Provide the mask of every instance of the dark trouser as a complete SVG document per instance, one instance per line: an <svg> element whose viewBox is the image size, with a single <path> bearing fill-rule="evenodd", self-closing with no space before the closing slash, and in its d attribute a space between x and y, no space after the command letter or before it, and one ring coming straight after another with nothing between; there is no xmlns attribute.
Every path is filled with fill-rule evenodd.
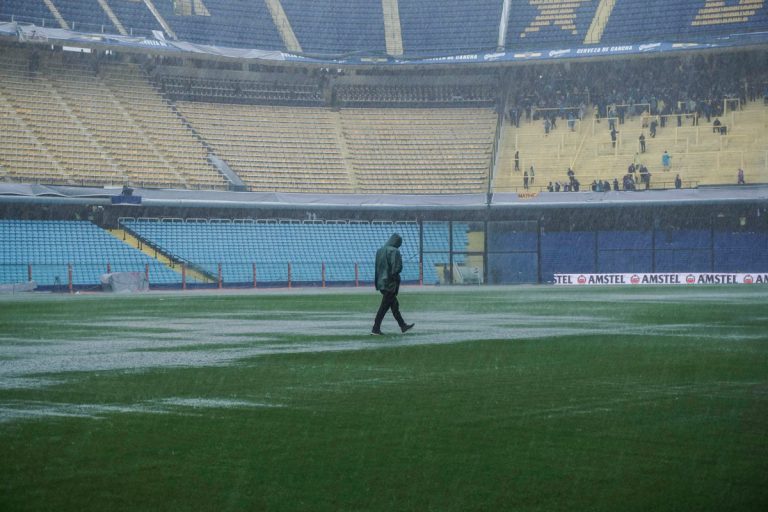
<svg viewBox="0 0 768 512"><path fill-rule="evenodd" d="M382 298L380 306L375 318L374 325L372 330L376 332L380 330L382 321L388 310L391 310L393 316L401 328L406 325L404 320L401 315L399 308L399 304L396 291L381 291Z"/></svg>

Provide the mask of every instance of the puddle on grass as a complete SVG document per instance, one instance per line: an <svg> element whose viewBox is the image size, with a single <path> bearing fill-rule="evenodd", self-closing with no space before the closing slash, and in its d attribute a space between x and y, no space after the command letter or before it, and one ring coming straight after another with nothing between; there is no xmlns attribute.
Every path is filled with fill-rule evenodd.
<svg viewBox="0 0 768 512"><path fill-rule="evenodd" d="M402 336L390 316L386 318L383 329L388 335L381 337L369 336L373 314L343 314L322 312L274 311L243 319L242 312L220 313L191 318L148 319L144 317L122 317L106 324L102 321L90 323L75 319L70 323L104 334L100 337L36 341L5 336L0 343L0 389L38 389L60 384L82 372L139 372L162 368L198 368L233 365L245 359L275 354L332 352L468 342L479 340L513 341L574 336L672 336L722 340L724 335L703 325L628 325L605 308L599 308L599 314L571 316L523 314L519 312L475 313L452 311L406 313L407 321L416 321L416 329ZM156 413L217 407L276 407L280 405L221 399L197 398L167 398L157 401L126 406L26 403L0 403L0 422L51 416L101 417L106 414L131 412ZM599 295L600 301L711 300L756 300L756 293L722 295L710 290L695 293L671 294L663 293L637 294L614 292ZM727 339L737 341L759 338L757 334L729 333ZM560 291L535 294L534 301L552 299L556 303Z"/></svg>

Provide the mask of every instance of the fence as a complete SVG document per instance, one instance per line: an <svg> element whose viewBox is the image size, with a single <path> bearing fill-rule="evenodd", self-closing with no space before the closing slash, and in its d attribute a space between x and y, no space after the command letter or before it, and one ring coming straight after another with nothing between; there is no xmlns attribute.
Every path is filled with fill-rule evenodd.
<svg viewBox="0 0 768 512"><path fill-rule="evenodd" d="M286 262L227 262L211 262L191 264L179 263L172 265L173 277L169 278L166 271L158 272L156 267L168 268L158 263L140 265L105 262L100 263L80 262L49 264L36 263L0 264L0 283L10 284L34 281L38 285L38 289L72 293L79 290L101 290L101 275L116 272L142 272L150 289L243 288L295 287L370 286L374 281L374 263L306 261ZM418 262L405 262L402 275L404 284L423 284L422 265Z"/></svg>

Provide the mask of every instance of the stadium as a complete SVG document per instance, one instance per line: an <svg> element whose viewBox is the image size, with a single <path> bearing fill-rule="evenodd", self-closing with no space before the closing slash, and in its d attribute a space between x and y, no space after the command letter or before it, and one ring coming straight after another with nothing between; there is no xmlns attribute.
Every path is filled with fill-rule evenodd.
<svg viewBox="0 0 768 512"><path fill-rule="evenodd" d="M5 0L0 3L0 448L0 509L15 510L762 510L768 505L768 328L768 8L763 0L320 0ZM388 316L383 339L368 336L380 298L373 288L374 254L394 232L403 236L401 306L416 329L400 336Z"/></svg>

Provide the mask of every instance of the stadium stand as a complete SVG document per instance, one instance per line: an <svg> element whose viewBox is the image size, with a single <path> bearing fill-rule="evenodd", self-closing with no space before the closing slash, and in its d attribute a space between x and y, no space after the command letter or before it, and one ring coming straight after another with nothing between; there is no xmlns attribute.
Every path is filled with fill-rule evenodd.
<svg viewBox="0 0 768 512"><path fill-rule="evenodd" d="M208 152L201 141L191 133L180 117L169 106L156 89L151 86L142 70L134 65L121 65L107 64L102 67L101 77L103 82L138 126L152 146L176 172L188 188L201 189L225 189L227 185L224 179L207 161Z"/></svg>
<svg viewBox="0 0 768 512"><path fill-rule="evenodd" d="M99 277L109 269L113 272L145 272L148 265L150 285L177 284L181 282L181 275L145 254L125 244L90 222L84 221L50 221L0 220L0 283L19 283L28 281L30 269L32 279L40 286L48 287L59 286L63 288L68 285L68 265L72 266L72 284L76 287L93 287L99 285Z"/></svg>
<svg viewBox="0 0 768 512"><path fill-rule="evenodd" d="M587 109L585 118L573 132L568 129L566 120L558 120L557 129L544 136L543 122L523 123L519 129L507 129L503 137L499 168L495 183L497 190L523 189L523 172L528 171L532 164L535 168L535 182L529 185L533 190L542 190L551 182L560 182L561 186L568 181L566 170L573 169L583 191L588 190L591 182L597 180L621 183L630 164L645 165L651 173L650 188L674 188L674 177L679 175L685 188L701 185L735 184L737 169L749 169L756 181L762 181L758 176L765 174L766 156L766 108L760 104L752 103L739 110L728 113L728 136L713 132L712 123L701 122L696 126L692 125L692 115L680 116L685 119L683 126L677 127L676 116L669 116L666 128L658 128L658 136L650 138L647 124L656 117L627 116L624 124L618 126L617 146L613 149L605 117L598 124L591 115L592 109ZM662 157L666 150L672 156L670 171L663 170ZM638 146L640 133L646 136L646 151L641 153ZM514 153L520 151L520 171L514 171Z"/></svg>
<svg viewBox="0 0 768 512"><path fill-rule="evenodd" d="M249 105L217 104L200 102L177 102L179 110L197 132L201 134L211 147L243 180L253 191L316 192L350 192L353 188L353 183L339 146L339 139L337 115L328 109Z"/></svg>
<svg viewBox="0 0 768 512"><path fill-rule="evenodd" d="M492 50L497 47L500 16L503 2L492 0L480 0L472 2L466 2L454 0L399 0L399 8L402 30L404 55L434 55L458 52Z"/></svg>
<svg viewBox="0 0 768 512"><path fill-rule="evenodd" d="M400 233L404 240L401 250L404 264L403 280L411 283L420 282L419 252L419 224L411 222L312 222L265 220L210 220L181 222L177 219L122 219L121 226L151 246L212 276L217 276L220 263L223 281L228 284L252 285L253 281L264 284L284 284L288 282L288 263L291 268L291 283L322 283L324 265L326 282L349 284L356 281L370 283L374 273L372 256L394 231ZM423 281L433 285L439 282L438 269L447 265L449 248L448 222L424 223ZM454 264L464 263L468 243L468 225L455 222L453 229Z"/></svg>
<svg viewBox="0 0 768 512"><path fill-rule="evenodd" d="M136 186L205 189L226 189L226 181L206 160L209 149L225 160L253 191L391 192L396 185L401 192L485 192L496 116L492 109L344 109L340 112L326 107L298 107L307 103L318 103L321 92L316 82L283 85L272 82L159 75L160 89L171 99L186 98L170 105L150 83L144 71L134 64L59 53L36 56L36 52L8 52L3 58L0 107L9 113L2 122L15 134L0 141L4 151L0 157L7 179L55 184L118 185L129 182ZM431 98L451 104L490 104L494 89L486 85L395 88L399 101L393 102L386 88L375 88L381 106ZM291 106L249 105L284 102Z"/></svg>
<svg viewBox="0 0 768 512"><path fill-rule="evenodd" d="M451 109L342 109L341 114L344 136L359 190L366 192L397 193L483 193L487 191L490 159L495 131L497 115L492 109L457 108Z"/></svg>
<svg viewBox="0 0 768 512"><path fill-rule="evenodd" d="M565 47L582 44L596 11L599 0L511 0L506 44L507 48L536 47L546 48L561 45Z"/></svg>
<svg viewBox="0 0 768 512"><path fill-rule="evenodd" d="M34 168L30 170L32 175L27 174L28 166L22 164L20 168L9 167L10 174L15 178L36 181L42 179L50 183L75 183L82 179L92 184L122 183L127 180L125 173L110 159L103 148L83 124L48 78L40 72L30 72L24 60L19 60L17 53L3 54L0 58L4 61L0 69L0 92L4 97L5 103L11 106L20 126L25 134L45 147L45 152L53 157L58 165L53 168L61 173L35 176ZM8 141L4 140L0 143L10 149Z"/></svg>
<svg viewBox="0 0 768 512"><path fill-rule="evenodd" d="M304 53L333 54L360 52L379 54L386 53L383 12L381 0L356 0L352 2L338 2L331 0L318 0L311 2L300 0L281 0L282 5Z"/></svg>
<svg viewBox="0 0 768 512"><path fill-rule="evenodd" d="M2 15L3 19L26 23L31 23L42 26L59 27L58 22L54 19L53 15L42 0L4 0L0 5L0 15Z"/></svg>
<svg viewBox="0 0 768 512"><path fill-rule="evenodd" d="M534 191L567 179L566 170L572 168L585 191L593 180L621 182L630 163L645 165L651 172L650 188L672 188L679 173L684 187L734 183L737 169L744 168L748 182L758 182L766 167L767 111L763 100L768 83L764 54L754 53L548 66L526 66L495 81L483 74L473 83L462 75L452 82L408 84L408 73L391 80L368 75L361 84L342 76L328 85L323 74L202 70L150 61L141 66L127 60L64 52L12 50L0 55L0 108L6 137L0 139L0 179L28 183L135 186L222 190L230 184L208 160L209 155L219 156L253 191L369 193L486 193L497 131L500 135L493 186L497 192L523 188L523 172L535 166ZM506 121L497 129L496 98L506 84ZM671 157L671 172L662 172L661 159L666 150ZM514 152L520 151L520 172L514 172ZM646 137L646 153L639 151L639 134ZM617 126L616 145L611 141L610 126ZM545 120L556 121L547 134Z"/></svg>
<svg viewBox="0 0 768 512"><path fill-rule="evenodd" d="M118 33L117 29L97 0L55 0L54 4L69 27L73 30L83 32L114 33Z"/></svg>
<svg viewBox="0 0 768 512"><path fill-rule="evenodd" d="M209 45L274 50L284 49L284 45L265 2L258 1L205 0L205 10L198 10L193 2L193 10L187 13L174 7L175 1L154 2L158 10L180 40Z"/></svg>
<svg viewBox="0 0 768 512"><path fill-rule="evenodd" d="M416 222L301 221L205 219L126 219L119 225L152 249L216 282L220 265L223 286L284 286L289 282L300 285L371 283L373 271L371 256L393 231L403 234L404 282L432 284L442 283L450 259L457 273L463 272L471 258L465 254L471 247L469 225L454 221L451 237L448 222L424 222L422 239ZM539 247L542 280L551 281L555 273L752 272L764 267L764 255L768 247L768 233L753 230L660 228L652 230L551 231L506 233L503 239L491 236L488 258L490 267L515 269L512 282L537 281L537 243ZM89 222L2 220L0 224L0 283L25 283L30 274L39 286L67 288L69 267L72 263L72 284L77 288L91 288L99 285L99 276L107 272L144 272L148 264L152 286L181 285L180 265L173 271L157 260L129 246ZM190 269L186 281L197 283ZM499 252L514 246L514 254ZM498 258L513 259L499 266ZM418 265L420 251L424 265ZM453 255L449 256L452 239Z"/></svg>
<svg viewBox="0 0 768 512"><path fill-rule="evenodd" d="M43 0L8 0L0 5L0 19L12 20L42 26L68 28L74 31L89 33L101 33L149 36L152 30L162 30L161 26L143 2L124 0L106 0L101 3L96 0L52 0L48 3L54 8L50 9ZM102 3L112 11L113 19L102 6Z"/></svg>
<svg viewBox="0 0 768 512"><path fill-rule="evenodd" d="M234 78L227 79L184 75L157 74L154 78L162 92L172 99L179 101L199 101L213 103L238 103L251 104L320 106L323 102L322 90L317 82L297 83L283 83L265 78L261 80Z"/></svg>
<svg viewBox="0 0 768 512"><path fill-rule="evenodd" d="M245 48L243 52L202 54L190 44L163 50L161 42L136 40L133 47L89 34L84 50L64 51L56 36L22 37L21 27L5 26L0 57L0 181L93 186L132 184L138 187L221 190L230 185L208 159L233 170L251 191L339 194L470 194L475 206L446 213L413 200L426 219L455 218L451 234L448 222L302 221L308 195L277 205L258 202L277 195L148 190L148 206L109 206L112 223L121 215L175 215L188 220L124 219L120 226L154 251L197 268L202 282L215 282L220 264L226 285L281 285L290 280L300 284L370 282L372 253L396 230L405 236L406 281L430 283L461 282L463 269L487 265L490 282L547 282L555 273L743 271L764 270L767 239L761 187L718 188L706 199L719 205L681 229L661 228L657 206L643 206L644 222L601 222L643 195L609 195L621 205L573 222L572 215L598 196L572 197L578 208L557 208L558 197L519 197L494 204L492 192L521 191L524 171L536 168L528 187L540 192L551 182L571 185L565 170L573 169L585 192L593 181L621 183L630 162L650 168L650 188L669 189L678 174L684 186L736 184L737 169L744 168L748 184L768 182L768 65L764 46L604 59L571 59L553 63L501 62L463 66L459 57L497 59L501 21L508 22L505 47L532 56L560 58L545 51L594 43L622 45L648 41L682 42L762 31L768 26L765 1L511 0L508 20L501 20L503 1L469 2L422 0L332 2L215 0L45 0L0 2L0 21L12 20L84 32L150 35L161 29L169 40ZM76 286L95 286L108 261L114 270L141 270L149 263L152 283L179 285L180 274L86 222L0 221L3 282L26 280L31 263L33 278L47 287L63 282L71 262ZM68 208L47 210L48 202L108 202L111 190L11 185L8 194L31 194L3 202L4 217L73 218ZM230 215L224 203L237 196L238 206L270 217L283 210L294 220L193 220L195 216ZM365 199L345 195L338 207L351 218L373 218ZM494 216L514 218L522 230L493 234ZM319 58L298 62L281 61L298 56L248 50L286 50ZM481 219L488 230L470 229L465 217ZM377 65L387 51L401 59ZM671 156L670 172L661 169L665 151ZM479 197L488 197L487 212L478 212ZM515 151L520 151L520 171L513 171ZM66 189L66 197L36 197ZM434 57L414 67L409 58ZM645 134L646 151L640 151L639 134ZM666 202L673 193L651 193ZM682 209L679 217L705 212Z"/></svg>
<svg viewBox="0 0 768 512"><path fill-rule="evenodd" d="M387 106L396 105L419 106L443 106L460 105L493 106L496 101L498 93L497 88L493 85L374 85L340 85L335 88L338 104L345 106Z"/></svg>
<svg viewBox="0 0 768 512"><path fill-rule="evenodd" d="M4 181L18 181L32 183L67 183L72 181L70 175L47 149L41 141L30 129L28 124L19 115L4 93L0 92L0 129L3 135L0 139L0 175Z"/></svg>
<svg viewBox="0 0 768 512"><path fill-rule="evenodd" d="M8 52L1 57L0 107L9 113L7 123L15 128L14 137L0 141L3 152L2 160L10 177L16 180L51 183L99 185L121 185L128 182L138 186L222 189L227 187L225 180L206 160L207 154L200 141L196 140L137 68L128 64L99 66L99 61L70 54L48 54L41 58L35 53ZM40 173L34 169L41 164Z"/></svg>
<svg viewBox="0 0 768 512"><path fill-rule="evenodd" d="M385 20L381 0L361 0L341 4L332 1L280 0L243 1L213 0L155 0L153 13L145 2L130 0L49 0L50 10L43 0L7 0L0 4L0 18L50 27L63 27L82 32L151 36L153 31L165 31L168 38L208 45L290 51L311 54L341 55L353 53L414 57L492 51L499 45L503 1L487 0L471 2L424 0L397 0L399 30L388 29L395 41L386 42L386 23L394 23L392 19ZM615 0L511 0L507 21L505 47L512 50L566 48L584 44L623 44L666 41L675 42L697 41L700 37L763 32L768 22L768 11L763 0Z"/></svg>
<svg viewBox="0 0 768 512"><path fill-rule="evenodd" d="M534 190L542 190L551 182L567 183L566 170L574 169L583 191L594 180L622 182L630 163L647 166L651 174L650 188L672 188L678 173L685 188L698 185L735 183L737 169L743 168L754 177L765 175L768 137L764 92L766 81L764 54L758 54L687 59L589 64L568 69L535 67L516 75L508 96L508 118L516 121L503 127L495 185L497 190L523 188L523 172L535 166L535 182L530 184ZM671 170L663 171L662 156L666 150L671 156ZM519 150L520 171L515 171L514 155ZM610 131L616 126L616 144L612 143ZM645 152L639 147L641 133L645 138ZM724 130L713 125L716 119L725 126Z"/></svg>
<svg viewBox="0 0 768 512"><path fill-rule="evenodd" d="M768 13L762 0L742 0L738 2L713 1L693 2L686 0L652 0L644 2L632 1L618 1L606 26L602 41L604 43L640 42L665 40L684 41L703 35L724 35L730 33L739 33L763 31L768 21Z"/></svg>
<svg viewBox="0 0 768 512"><path fill-rule="evenodd" d="M162 26L144 3L140 1L122 0L106 0L111 9L130 35L140 35L147 36L151 35L152 31L158 31L163 30ZM155 1L154 5L163 12L161 7L172 2L161 2Z"/></svg>
<svg viewBox="0 0 768 512"><path fill-rule="evenodd" d="M764 24L768 18L768 13L764 8L765 0L742 0L737 4L714 0L707 0L704 5L697 10L691 26L696 33L703 33L706 26L721 33L723 25L732 25L736 30L757 31L763 30Z"/></svg>
<svg viewBox="0 0 768 512"><path fill-rule="evenodd" d="M324 269L327 283L347 284L355 282L355 263L358 282L370 282L373 271L371 256L393 231L403 235L404 280L412 283L419 281L419 225L415 223L322 221L231 220L124 219L120 225L153 247L210 275L216 276L221 263L224 284L252 286L256 263L256 281L265 285L285 285L288 280L288 263L291 263L291 280L295 283L321 283ZM504 239L489 240L489 266L514 268L517 275L512 281L529 282L537 280L537 243L540 247L541 274L545 282L551 281L555 273L674 272L746 272L762 268L763 255L768 247L768 236L765 232L699 229L660 229L651 230L542 231L540 241L536 232L506 233ZM423 227L423 282L428 285L444 282L441 275L449 261L449 224L445 222L424 222ZM460 270L469 263L470 234L468 224L454 222L452 238L454 270ZM513 258L500 266L493 258ZM514 254L501 252L514 246Z"/></svg>

